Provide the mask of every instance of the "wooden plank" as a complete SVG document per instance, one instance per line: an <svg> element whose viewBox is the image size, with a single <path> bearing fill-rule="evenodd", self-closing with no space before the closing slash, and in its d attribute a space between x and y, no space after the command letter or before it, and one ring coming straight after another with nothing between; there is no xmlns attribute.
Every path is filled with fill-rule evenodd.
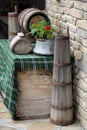
<svg viewBox="0 0 87 130"><path fill-rule="evenodd" d="M46 72L43 70L34 71L32 69L31 71L27 71L17 72L17 75L19 87L19 94L17 102L16 115L15 113L16 118L23 119L37 118L48 117L50 116L51 100L52 83L52 72Z"/></svg>

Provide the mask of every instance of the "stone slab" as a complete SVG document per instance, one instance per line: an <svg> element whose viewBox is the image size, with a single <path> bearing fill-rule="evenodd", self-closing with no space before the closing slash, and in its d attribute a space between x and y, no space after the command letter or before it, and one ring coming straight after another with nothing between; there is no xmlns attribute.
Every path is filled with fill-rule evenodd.
<svg viewBox="0 0 87 130"><path fill-rule="evenodd" d="M13 128L0 126L0 130L17 130Z"/></svg>
<svg viewBox="0 0 87 130"><path fill-rule="evenodd" d="M57 126L48 122L37 122L35 123L30 126L29 126L28 130L55 130Z"/></svg>
<svg viewBox="0 0 87 130"><path fill-rule="evenodd" d="M81 61L77 60L76 59L75 63L78 68L82 70L82 71L87 73L87 63L82 60Z"/></svg>
<svg viewBox="0 0 87 130"><path fill-rule="evenodd" d="M79 124L74 123L76 124L73 124L68 126L64 126L60 129L63 130L81 130L80 126L77 125Z"/></svg>

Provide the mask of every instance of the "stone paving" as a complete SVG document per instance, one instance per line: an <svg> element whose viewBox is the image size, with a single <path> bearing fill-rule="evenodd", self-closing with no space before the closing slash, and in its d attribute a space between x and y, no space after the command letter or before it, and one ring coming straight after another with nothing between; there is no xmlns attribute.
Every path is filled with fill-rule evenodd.
<svg viewBox="0 0 87 130"><path fill-rule="evenodd" d="M11 119L11 114L10 116L9 112L3 103L2 99L1 98L0 96L0 130L84 130L81 126L79 122L80 121L75 121L75 123L71 125L67 126L63 126L55 125L51 123L50 124L50 120L49 118L45 119L41 119L27 120L15 121Z"/></svg>

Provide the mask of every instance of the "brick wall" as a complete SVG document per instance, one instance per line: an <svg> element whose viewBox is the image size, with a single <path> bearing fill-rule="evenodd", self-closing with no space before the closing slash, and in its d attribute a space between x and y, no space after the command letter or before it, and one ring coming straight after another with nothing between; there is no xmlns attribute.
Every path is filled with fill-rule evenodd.
<svg viewBox="0 0 87 130"><path fill-rule="evenodd" d="M81 122L85 129L86 130L87 130L87 2L82 1L78 0L79 1L73 0L46 0L46 9L50 18L51 18L52 23L54 26L57 32L61 33L65 35L67 34L67 27L69 26L70 39L70 43L71 53L73 55L75 59L75 68L74 70L75 72L73 80L73 91L75 107L75 114L74 114Z"/></svg>

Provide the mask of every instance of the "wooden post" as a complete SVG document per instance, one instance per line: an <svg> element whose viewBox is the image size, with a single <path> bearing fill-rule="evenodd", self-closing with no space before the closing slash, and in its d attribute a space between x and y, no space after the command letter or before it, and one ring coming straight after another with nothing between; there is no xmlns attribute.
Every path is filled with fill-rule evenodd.
<svg viewBox="0 0 87 130"><path fill-rule="evenodd" d="M53 123L57 125L68 125L72 123L73 121L73 112L72 95L72 85L71 68L70 54L69 37L67 36L57 36L55 42L54 51L55 49L54 54L54 60L53 77L53 85L52 92L51 113L51 118L50 116L51 123Z"/></svg>

